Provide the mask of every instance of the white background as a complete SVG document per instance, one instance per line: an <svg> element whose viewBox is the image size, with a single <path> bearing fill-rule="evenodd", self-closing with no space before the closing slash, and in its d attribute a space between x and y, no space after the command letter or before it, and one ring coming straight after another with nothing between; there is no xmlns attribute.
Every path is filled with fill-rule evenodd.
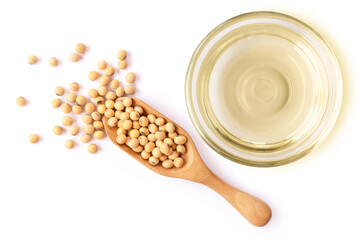
<svg viewBox="0 0 360 240"><path fill-rule="evenodd" d="M0 79L1 83L0 154L0 240L19 239L77 239L258 239L360 239L359 224L360 207L359 184L360 180L359 129L360 52L359 9L355 1L258 1L254 0L242 1L81 1L12 1L0 2ZM222 22L236 15L255 10L272 10L292 15L310 24L328 40L340 61L344 78L344 102L338 122L328 138L318 149L303 159L285 166L273 168L256 168L239 165L221 157L207 146L194 129L187 112L184 97L184 79L190 57L198 44L207 33ZM83 95L96 84L87 79L88 72L96 69L97 61L104 59L113 64L117 63L116 54L119 49L129 50L129 69L139 76L136 82L137 96L183 126L193 138L204 161L215 173L228 182L263 199L273 208L273 218L263 229L252 226L216 193L202 185L183 180L167 178L151 172L110 143L108 139L97 141L101 151L94 155L88 153L84 144L80 144L77 137L70 137L68 133L60 137L52 134L52 126L61 123L62 112L49 106L55 95L53 90L58 84L67 87L70 82L80 82ZM79 63L69 63L68 57L77 42L84 42L89 48ZM27 65L26 60L29 54L36 54L40 60L36 66ZM28 99L28 106L21 108L14 103L19 94ZM40 143L33 145L29 144L28 137L32 132L41 135ZM65 150L64 141L69 138L75 139L77 144L73 150ZM53 55L61 61L58 67L52 69L47 62ZM123 82L125 70L115 76Z"/></svg>

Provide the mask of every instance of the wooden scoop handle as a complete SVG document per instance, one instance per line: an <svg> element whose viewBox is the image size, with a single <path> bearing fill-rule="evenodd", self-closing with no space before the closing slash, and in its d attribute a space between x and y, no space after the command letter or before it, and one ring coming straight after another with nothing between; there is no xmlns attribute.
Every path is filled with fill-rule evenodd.
<svg viewBox="0 0 360 240"><path fill-rule="evenodd" d="M266 225L271 218L272 214L271 209L265 202L258 198L235 188L225 182L215 175L216 174L211 173L202 183L209 187L218 193L224 198L245 218L251 223L256 226L260 227Z"/></svg>

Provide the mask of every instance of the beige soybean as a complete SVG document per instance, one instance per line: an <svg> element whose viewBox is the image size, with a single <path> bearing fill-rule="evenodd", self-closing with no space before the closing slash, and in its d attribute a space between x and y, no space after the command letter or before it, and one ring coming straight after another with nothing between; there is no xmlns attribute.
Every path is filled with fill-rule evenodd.
<svg viewBox="0 0 360 240"><path fill-rule="evenodd" d="M125 107L131 107L132 105L132 99L129 97L124 97L123 99L123 103Z"/></svg>
<svg viewBox="0 0 360 240"><path fill-rule="evenodd" d="M104 74L108 75L109 76L113 75L115 71L114 69L115 68L111 66L107 66L104 70Z"/></svg>
<svg viewBox="0 0 360 240"><path fill-rule="evenodd" d="M89 80L94 81L98 79L99 77L99 76L98 72L94 71L90 71L88 75Z"/></svg>
<svg viewBox="0 0 360 240"><path fill-rule="evenodd" d="M104 96L105 96L108 91L106 86L101 86L103 85L99 86L97 90L99 95Z"/></svg>
<svg viewBox="0 0 360 240"><path fill-rule="evenodd" d="M114 107L114 103L115 104L113 100L109 99L107 100L106 100L105 104L106 108L111 109L111 111Z"/></svg>
<svg viewBox="0 0 360 240"><path fill-rule="evenodd" d="M126 106L125 111L129 113L129 114L134 111L133 107L127 107Z"/></svg>
<svg viewBox="0 0 360 240"><path fill-rule="evenodd" d="M179 153L175 151L173 151L172 154L168 155L168 158L172 160L174 160L179 157Z"/></svg>
<svg viewBox="0 0 360 240"><path fill-rule="evenodd" d="M164 161L168 159L167 155L163 154L163 155L159 157L160 162L161 161Z"/></svg>
<svg viewBox="0 0 360 240"><path fill-rule="evenodd" d="M72 62L76 62L80 59L80 55L76 53L71 53L69 56L69 60Z"/></svg>
<svg viewBox="0 0 360 240"><path fill-rule="evenodd" d="M107 119L108 118L114 117L115 113L114 110L110 109L106 109L104 115Z"/></svg>
<svg viewBox="0 0 360 240"><path fill-rule="evenodd" d="M134 83L134 82L136 78L135 74L132 72L128 72L125 77L125 81L128 83Z"/></svg>
<svg viewBox="0 0 360 240"><path fill-rule="evenodd" d="M83 112L83 108L80 106L75 104L75 105L72 106L72 109L73 113L78 114L82 113Z"/></svg>
<svg viewBox="0 0 360 240"><path fill-rule="evenodd" d="M73 148L75 144L74 141L69 139L69 141L68 139L65 143L65 147L68 149L72 149Z"/></svg>
<svg viewBox="0 0 360 240"><path fill-rule="evenodd" d="M98 91L95 89L91 89L88 91L88 95L92 98L96 98L98 95Z"/></svg>
<svg viewBox="0 0 360 240"><path fill-rule="evenodd" d="M152 155L157 158L159 158L162 154L159 148L157 147L155 147L152 151Z"/></svg>
<svg viewBox="0 0 360 240"><path fill-rule="evenodd" d="M51 57L48 62L49 64L49 65L54 67L58 65L58 61L55 57Z"/></svg>
<svg viewBox="0 0 360 240"><path fill-rule="evenodd" d="M52 100L51 105L53 108L57 108L60 107L61 103L61 100L58 98L56 98Z"/></svg>
<svg viewBox="0 0 360 240"><path fill-rule="evenodd" d="M153 114L149 114L147 117L150 123L155 123L156 118Z"/></svg>
<svg viewBox="0 0 360 240"><path fill-rule="evenodd" d="M174 150L171 148L169 148L169 152L165 154L165 155L169 156L173 154Z"/></svg>
<svg viewBox="0 0 360 240"><path fill-rule="evenodd" d="M178 168L182 167L184 163L184 160L182 158L178 157L174 159L174 166Z"/></svg>
<svg viewBox="0 0 360 240"><path fill-rule="evenodd" d="M120 60L124 60L126 58L127 54L128 53L124 50L120 50L117 54L117 58Z"/></svg>
<svg viewBox="0 0 360 240"><path fill-rule="evenodd" d="M165 138L164 141L164 143L169 144L167 145L172 146L174 143L172 139L170 138Z"/></svg>
<svg viewBox="0 0 360 240"><path fill-rule="evenodd" d="M77 103L82 106L86 104L87 102L87 100L85 96L81 95L80 95L76 97L76 103Z"/></svg>
<svg viewBox="0 0 360 240"><path fill-rule="evenodd" d="M62 121L63 125L67 126L71 126L73 123L73 119L72 118L68 116L64 116L62 119Z"/></svg>
<svg viewBox="0 0 360 240"><path fill-rule="evenodd" d="M110 83L110 88L114 90L116 90L119 86L120 84L118 80L112 80Z"/></svg>
<svg viewBox="0 0 360 240"><path fill-rule="evenodd" d="M85 110L85 112L90 114L94 112L96 108L94 104L90 103L86 103L84 108Z"/></svg>
<svg viewBox="0 0 360 240"><path fill-rule="evenodd" d="M159 159L154 157L155 156L152 156L148 159L150 164L155 166L156 165L159 163Z"/></svg>
<svg viewBox="0 0 360 240"><path fill-rule="evenodd" d="M148 127L149 131L152 133L156 133L158 131L158 127L156 125L152 123L153 124L149 124Z"/></svg>
<svg viewBox="0 0 360 240"><path fill-rule="evenodd" d="M97 96L94 100L94 103L98 105L104 103L104 98L100 96L98 98Z"/></svg>
<svg viewBox="0 0 360 240"><path fill-rule="evenodd" d="M164 125L165 121L163 118L160 117L155 120L155 124L158 126L160 126Z"/></svg>
<svg viewBox="0 0 360 240"><path fill-rule="evenodd" d="M140 136L140 132L138 131L139 130L133 129L129 131L129 134L130 138L138 138Z"/></svg>
<svg viewBox="0 0 360 240"><path fill-rule="evenodd" d="M133 128L138 130L138 129L142 128L141 127L138 121L133 121Z"/></svg>
<svg viewBox="0 0 360 240"><path fill-rule="evenodd" d="M93 125L95 129L100 130L104 129L104 126L102 122L100 121L94 121Z"/></svg>
<svg viewBox="0 0 360 240"><path fill-rule="evenodd" d="M165 132L166 132L166 128L165 125L160 126L158 127L158 131Z"/></svg>
<svg viewBox="0 0 360 240"><path fill-rule="evenodd" d="M88 115L86 114L82 116L82 120L85 124L89 124L92 123L93 119L90 115Z"/></svg>
<svg viewBox="0 0 360 240"><path fill-rule="evenodd" d="M98 112L101 114L104 114L107 108L106 108L105 104L100 104L99 106L98 104L97 111Z"/></svg>
<svg viewBox="0 0 360 240"><path fill-rule="evenodd" d="M117 125L118 121L118 119L114 117L112 117L108 119L108 125L111 127L115 127Z"/></svg>
<svg viewBox="0 0 360 240"><path fill-rule="evenodd" d="M53 127L53 133L56 135L61 135L63 131L63 129L59 126L57 125Z"/></svg>
<svg viewBox="0 0 360 240"><path fill-rule="evenodd" d="M139 130L141 135L148 136L150 133L149 129L146 127L141 127Z"/></svg>
<svg viewBox="0 0 360 240"><path fill-rule="evenodd" d="M92 137L88 134L83 134L80 136L80 140L82 143L86 143L90 142L91 138Z"/></svg>
<svg viewBox="0 0 360 240"><path fill-rule="evenodd" d="M30 144L31 143L33 144L39 141L39 136L36 134L31 134L29 137Z"/></svg>
<svg viewBox="0 0 360 240"><path fill-rule="evenodd" d="M127 129L126 131L123 127L119 127L117 131L117 135L119 136L122 135L126 135L127 133Z"/></svg>
<svg viewBox="0 0 360 240"><path fill-rule="evenodd" d="M119 69L126 69L128 65L128 64L126 60L123 60L119 61L118 65Z"/></svg>
<svg viewBox="0 0 360 240"><path fill-rule="evenodd" d="M124 89L124 90L127 95L131 95L135 93L135 87L132 85L126 85Z"/></svg>
<svg viewBox="0 0 360 240"><path fill-rule="evenodd" d="M145 151L150 152L152 152L155 147L155 143L153 142L149 142L147 143L146 143L144 147Z"/></svg>
<svg viewBox="0 0 360 240"><path fill-rule="evenodd" d="M168 137L173 140L175 139L175 138L178 134L175 132L171 132L173 133L168 133Z"/></svg>
<svg viewBox="0 0 360 240"><path fill-rule="evenodd" d="M78 43L75 47L75 51L79 53L84 53L86 50L86 46L82 43Z"/></svg>
<svg viewBox="0 0 360 240"><path fill-rule="evenodd" d="M139 122L142 127L147 127L149 123L148 118L147 118L144 116L143 116L139 118Z"/></svg>
<svg viewBox="0 0 360 240"><path fill-rule="evenodd" d="M130 130L132 127L133 122L130 120L125 120L123 123L123 128L126 130Z"/></svg>
<svg viewBox="0 0 360 240"><path fill-rule="evenodd" d="M70 127L69 132L71 135L77 135L79 132L79 127L74 125Z"/></svg>
<svg viewBox="0 0 360 240"><path fill-rule="evenodd" d="M122 112L120 115L120 120L125 121L125 120L129 120L130 118L130 114L126 112Z"/></svg>
<svg viewBox="0 0 360 240"><path fill-rule="evenodd" d="M139 140L138 139L132 138L133 139L129 139L127 143L127 145L131 148L135 148L139 146Z"/></svg>
<svg viewBox="0 0 360 240"><path fill-rule="evenodd" d="M157 140L154 133L152 133L147 136L149 141L151 142L155 142Z"/></svg>
<svg viewBox="0 0 360 240"><path fill-rule="evenodd" d="M170 152L170 148L168 144L164 143L161 143L159 149L160 147L160 151L164 154L168 154Z"/></svg>
<svg viewBox="0 0 360 240"><path fill-rule="evenodd" d="M164 140L166 136L167 135L163 132L159 131L158 130L155 134L156 139L159 140Z"/></svg>
<svg viewBox="0 0 360 240"><path fill-rule="evenodd" d="M143 114L143 112L144 112L142 107L138 106L135 106L134 109L134 111L138 112L139 114Z"/></svg>
<svg viewBox="0 0 360 240"><path fill-rule="evenodd" d="M113 102L116 98L117 97L115 92L113 91L108 91L105 97L109 100L113 100Z"/></svg>
<svg viewBox="0 0 360 240"><path fill-rule="evenodd" d="M125 90L124 92L124 88L120 87L116 88L116 94L119 98L120 97L124 96Z"/></svg>
<svg viewBox="0 0 360 240"><path fill-rule="evenodd" d="M123 111L125 107L124 106L122 102L120 101L116 101L114 104L114 108L121 111L122 109Z"/></svg>
<svg viewBox="0 0 360 240"><path fill-rule="evenodd" d="M138 112L134 111L133 110L130 114L130 119L135 120L133 121L139 120L140 116L140 114Z"/></svg>
<svg viewBox="0 0 360 240"><path fill-rule="evenodd" d="M140 145L145 146L148 142L148 138L145 136L138 136L138 138Z"/></svg>
<svg viewBox="0 0 360 240"><path fill-rule="evenodd" d="M143 151L144 147L142 145L138 145L137 147L132 149L134 152L141 153Z"/></svg>
<svg viewBox="0 0 360 240"><path fill-rule="evenodd" d="M97 139L103 139L105 137L105 133L103 131L99 130L98 130L94 132L94 138Z"/></svg>
<svg viewBox="0 0 360 240"><path fill-rule="evenodd" d="M30 65L36 64L38 59L37 58L35 55L30 55L27 59L28 64L32 64Z"/></svg>
<svg viewBox="0 0 360 240"><path fill-rule="evenodd" d="M70 103L74 103L76 100L76 94L71 92L72 93L68 93L66 96L66 100Z"/></svg>
<svg viewBox="0 0 360 240"><path fill-rule="evenodd" d="M63 95L65 91L63 87L59 86L58 85L55 89L55 94L59 96L62 96Z"/></svg>
<svg viewBox="0 0 360 240"><path fill-rule="evenodd" d="M164 142L160 140L156 140L155 144L157 148L158 146L160 149L160 145Z"/></svg>
<svg viewBox="0 0 360 240"><path fill-rule="evenodd" d="M180 154L182 154L186 153L186 147L183 145L177 145L176 147L176 151Z"/></svg>
<svg viewBox="0 0 360 240"><path fill-rule="evenodd" d="M92 120L98 121L96 120L101 120L101 114L99 112L95 111L91 114L91 117L94 119Z"/></svg>
<svg viewBox="0 0 360 240"><path fill-rule="evenodd" d="M166 123L165 127L167 132L168 132L170 133L175 132L176 127L175 126L173 123Z"/></svg>
<svg viewBox="0 0 360 240"><path fill-rule="evenodd" d="M148 152L144 150L141 152L141 157L146 160L148 160L151 156L152 155Z"/></svg>
<svg viewBox="0 0 360 240"><path fill-rule="evenodd" d="M20 106L25 106L26 105L26 101L24 97L20 96L21 97L17 97L16 100L16 104Z"/></svg>
<svg viewBox="0 0 360 240"><path fill-rule="evenodd" d="M84 127L84 132L88 134L93 134L95 131L95 129L93 125L91 124L86 124Z"/></svg>
<svg viewBox="0 0 360 240"><path fill-rule="evenodd" d="M67 104L69 103L65 103L61 105L61 110L65 113L67 114L71 112L72 108L71 105Z"/></svg>
<svg viewBox="0 0 360 240"><path fill-rule="evenodd" d="M179 135L175 137L174 140L175 143L178 144L182 145L186 143L187 140L185 136L181 135Z"/></svg>
<svg viewBox="0 0 360 240"><path fill-rule="evenodd" d="M92 154L96 153L98 150L98 148L96 144L90 144L88 147L88 152Z"/></svg>
<svg viewBox="0 0 360 240"><path fill-rule="evenodd" d="M174 165L173 161L171 160L166 160L162 162L162 165L163 167L168 169L173 167Z"/></svg>
<svg viewBox="0 0 360 240"><path fill-rule="evenodd" d="M104 75L100 77L99 83L104 86L108 84L110 81L110 77L108 75Z"/></svg>
<svg viewBox="0 0 360 240"><path fill-rule="evenodd" d="M119 144L125 144L126 143L128 139L127 136L126 137L123 133L122 135L118 135L116 138L116 142Z"/></svg>
<svg viewBox="0 0 360 240"><path fill-rule="evenodd" d="M107 64L105 60L100 60L102 61L99 61L97 65L99 70L104 70L107 66Z"/></svg>
<svg viewBox="0 0 360 240"><path fill-rule="evenodd" d="M69 88L71 91L78 91L79 89L79 84L75 82L71 82L73 83L70 83Z"/></svg>

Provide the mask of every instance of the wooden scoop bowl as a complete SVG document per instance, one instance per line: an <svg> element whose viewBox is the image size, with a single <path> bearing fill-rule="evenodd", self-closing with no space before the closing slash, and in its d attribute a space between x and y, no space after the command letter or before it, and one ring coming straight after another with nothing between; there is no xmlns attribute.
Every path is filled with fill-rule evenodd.
<svg viewBox="0 0 360 240"><path fill-rule="evenodd" d="M107 122L107 118L103 116L103 121L107 135L113 143L148 168L157 173L165 176L185 179L206 185L218 193L224 198L241 214L251 223L256 226L263 226L268 223L272 214L271 209L265 202L258 198L235 188L228 184L212 173L202 160L197 150L193 141L187 132L181 127L145 103L138 99L133 97L133 105L138 105L142 107L145 115L150 114L163 118L167 121L175 124L177 133L186 137L187 141L185 145L187 150L185 154L181 154L185 164L180 168L176 168L166 169L159 164L155 166L151 165L147 160L142 159L140 153L136 153L126 145L120 145L116 142L117 132L117 127L110 127Z"/></svg>

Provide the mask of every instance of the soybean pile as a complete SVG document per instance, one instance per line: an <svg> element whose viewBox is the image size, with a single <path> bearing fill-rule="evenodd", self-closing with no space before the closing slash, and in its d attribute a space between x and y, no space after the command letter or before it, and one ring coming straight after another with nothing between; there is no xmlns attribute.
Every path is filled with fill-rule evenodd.
<svg viewBox="0 0 360 240"><path fill-rule="evenodd" d="M143 159L148 161L152 165L160 165L165 168L182 167L184 163L182 156L186 151L185 144L187 140L185 136L179 135L174 124L152 114L145 115L143 107L134 105L131 97L135 92L135 86L133 85L136 79L135 73L131 72L127 72L125 76L126 85L124 87L120 86L119 80L114 79L115 67L110 65L104 60L100 60L97 65L98 70L88 72L88 79L91 81L99 81L98 89L92 88L88 90L88 97L78 94L77 93L80 87L78 83L72 82L66 90L63 86L58 86L53 90L57 96L51 102L52 108L59 108L65 115L61 120L61 124L53 126L53 133L58 136L64 133L65 127L70 135L79 137L80 142L86 144L90 142L92 138L99 140L105 138L106 134L104 130L103 117L106 117L108 126L117 128L117 135L116 142L122 145L124 144L135 152L140 154ZM86 51L86 46L82 43L75 45L75 51L69 55L69 61L74 62L79 61ZM128 53L124 50L120 50L117 54L118 64L118 69L125 70L128 65L126 58ZM73 123L77 122L69 115L67 115L73 113L80 118L86 124L82 129ZM70 149L76 147L75 140L69 139L65 141L65 148ZM97 144L88 144L88 153L95 153L99 150ZM38 60L35 55L30 55L27 60L30 65L37 64ZM15 102L20 106L26 106L26 99L23 97L18 97ZM30 143L34 143L38 142L40 138L37 134L31 134L29 138ZM58 61L56 57L51 57L48 62L51 67L57 67Z"/></svg>

